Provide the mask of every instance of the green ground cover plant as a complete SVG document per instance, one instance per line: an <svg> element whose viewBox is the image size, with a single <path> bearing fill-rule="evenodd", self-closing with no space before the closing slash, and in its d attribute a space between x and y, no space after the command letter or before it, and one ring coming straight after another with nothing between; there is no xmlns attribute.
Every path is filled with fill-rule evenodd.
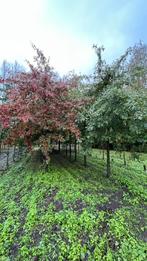
<svg viewBox="0 0 147 261"><path fill-rule="evenodd" d="M5 173L0 178L0 260L4 261L11 260L101 260L105 260L109 261L114 260L143 261L147 260L147 206L146 202L147 196L146 188L147 182L147 173L144 172L142 165L147 162L147 158L145 154L140 154L140 162L132 160L129 153L126 152L127 166L123 166L123 160L119 157L119 153L111 152L112 166L112 175L110 179L105 178L105 162L102 158L102 151L94 149L89 158L87 168L83 166L81 155L76 163L68 161L63 155L55 154L48 172L42 170L36 162L32 162L29 156L13 166Z"/></svg>

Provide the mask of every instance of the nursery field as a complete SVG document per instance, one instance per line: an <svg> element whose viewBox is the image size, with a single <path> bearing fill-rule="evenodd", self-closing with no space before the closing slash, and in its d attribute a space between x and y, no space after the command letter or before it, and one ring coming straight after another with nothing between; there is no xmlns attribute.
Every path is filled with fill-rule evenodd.
<svg viewBox="0 0 147 261"><path fill-rule="evenodd" d="M29 155L14 165L6 172L0 175L0 261L21 260L62 261L60 260L83 261L101 261L105 260L110 261L116 260L121 261L147 261L147 172L144 171L143 165L147 165L147 154L140 154L139 158L134 160L129 153L126 153L126 166L124 166L123 157L117 152L111 152L111 160L112 174L108 180L105 174L105 162L102 151L94 149L87 162L87 167L83 167L83 162L82 155L78 155L78 161L70 161L61 153L53 156L48 172L42 170L36 157L32 161Z"/></svg>
<svg viewBox="0 0 147 261"><path fill-rule="evenodd" d="M22 2L14 0L15 4L1 4L2 23L6 22L1 35L2 52L0 58L0 261L147 261L147 47L145 29L145 6L140 3L145 1L92 1L39 1L27 0ZM29 42L33 48L29 50ZM135 29L132 31L132 21ZM7 13L7 19L3 19Z"/></svg>

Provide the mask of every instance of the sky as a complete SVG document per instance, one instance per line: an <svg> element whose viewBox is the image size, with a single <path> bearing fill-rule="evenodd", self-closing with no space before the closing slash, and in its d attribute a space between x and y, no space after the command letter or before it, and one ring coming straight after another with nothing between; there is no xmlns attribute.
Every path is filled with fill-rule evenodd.
<svg viewBox="0 0 147 261"><path fill-rule="evenodd" d="M96 57L92 47L93 44L104 45L105 49L105 56L109 62L123 54L126 48L133 45L141 40L147 44L146 22L147 24L147 0L76 0L72 1L68 0L0 0L0 63L5 59L11 62L16 60L25 66L25 59L32 61L34 53L30 43L33 43L45 53L45 55L50 57L51 64L61 75L73 70L77 73L91 73L95 65Z"/></svg>

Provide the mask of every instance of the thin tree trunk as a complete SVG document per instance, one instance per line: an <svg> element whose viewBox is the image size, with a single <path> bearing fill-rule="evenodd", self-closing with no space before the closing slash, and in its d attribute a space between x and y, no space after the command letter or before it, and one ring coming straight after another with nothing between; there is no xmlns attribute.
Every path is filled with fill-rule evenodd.
<svg viewBox="0 0 147 261"><path fill-rule="evenodd" d="M66 158L68 154L68 144L66 142Z"/></svg>
<svg viewBox="0 0 147 261"><path fill-rule="evenodd" d="M21 159L22 155L22 145L20 145L19 148L19 156Z"/></svg>
<svg viewBox="0 0 147 261"><path fill-rule="evenodd" d="M78 144L78 155L80 151L79 141Z"/></svg>
<svg viewBox="0 0 147 261"><path fill-rule="evenodd" d="M7 152L6 165L7 170L9 166L9 145L7 148Z"/></svg>
<svg viewBox="0 0 147 261"><path fill-rule="evenodd" d="M14 144L13 156L13 161L15 161L15 157L16 147Z"/></svg>
<svg viewBox="0 0 147 261"><path fill-rule="evenodd" d="M87 167L87 157L88 156L84 155L84 166Z"/></svg>
<svg viewBox="0 0 147 261"><path fill-rule="evenodd" d="M102 157L103 161L105 158L105 151L103 150Z"/></svg>
<svg viewBox="0 0 147 261"><path fill-rule="evenodd" d="M75 162L77 159L77 141L75 137L74 151L75 153Z"/></svg>
<svg viewBox="0 0 147 261"><path fill-rule="evenodd" d="M60 154L61 148L61 143L59 139L58 146L58 150Z"/></svg>
<svg viewBox="0 0 147 261"><path fill-rule="evenodd" d="M72 150L71 143L71 133L70 135L69 148L69 155L71 161Z"/></svg>
<svg viewBox="0 0 147 261"><path fill-rule="evenodd" d="M124 166L128 165L126 163L126 161L125 150L124 152L123 150L123 154Z"/></svg>
<svg viewBox="0 0 147 261"><path fill-rule="evenodd" d="M111 174L110 160L110 148L109 139L107 142L107 177L109 178Z"/></svg>

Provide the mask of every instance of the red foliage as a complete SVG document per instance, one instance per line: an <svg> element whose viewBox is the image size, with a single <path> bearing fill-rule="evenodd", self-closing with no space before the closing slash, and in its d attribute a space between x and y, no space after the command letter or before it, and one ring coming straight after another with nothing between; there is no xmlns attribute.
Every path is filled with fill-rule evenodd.
<svg viewBox="0 0 147 261"><path fill-rule="evenodd" d="M12 83L14 87L9 90L8 95L8 99L6 103L0 105L0 121L4 128L9 128L9 136L8 138L9 142L14 143L19 137L23 138L30 148L33 135L42 135L45 133L50 133L50 135L61 135L61 133L66 133L70 132L77 136L80 134L75 122L77 113L80 103L72 97L69 92L73 88L77 86L77 82L76 79L62 79L57 76L49 65L48 60L44 56L42 52L36 49L37 53L35 60L37 63L36 67L29 63L30 70L29 72L17 74L14 79L8 79L7 82ZM1 78L1 84L3 81Z"/></svg>

